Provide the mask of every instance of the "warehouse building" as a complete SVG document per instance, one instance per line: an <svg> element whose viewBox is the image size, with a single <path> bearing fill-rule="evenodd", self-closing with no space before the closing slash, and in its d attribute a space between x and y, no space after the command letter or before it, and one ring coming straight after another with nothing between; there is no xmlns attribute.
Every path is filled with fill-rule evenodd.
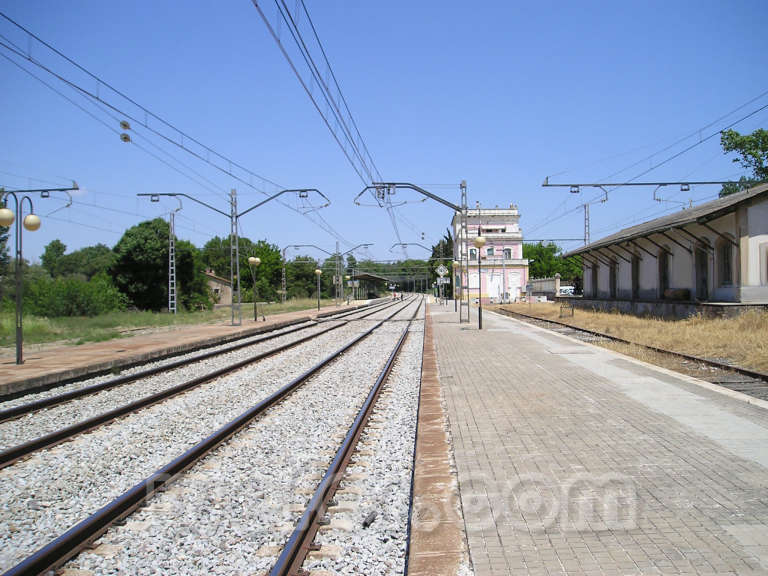
<svg viewBox="0 0 768 576"><path fill-rule="evenodd" d="M583 264L584 288L583 298L574 300L578 305L603 309L616 309L626 312L682 317L698 312L709 313L735 312L744 307L768 305L768 184L761 184L750 189L634 226L567 253L566 257L581 255Z"/></svg>

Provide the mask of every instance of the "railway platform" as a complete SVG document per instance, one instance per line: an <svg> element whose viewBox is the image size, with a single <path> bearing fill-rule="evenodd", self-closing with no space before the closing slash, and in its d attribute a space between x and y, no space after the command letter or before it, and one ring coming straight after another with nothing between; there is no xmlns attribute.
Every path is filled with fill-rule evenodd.
<svg viewBox="0 0 768 576"><path fill-rule="evenodd" d="M430 306L439 377L448 415L467 542L476 576L516 574L554 575L693 574L768 574L768 403L657 367L502 316L485 312L483 331L478 331L475 312L471 324L460 324L452 307Z"/></svg>
<svg viewBox="0 0 768 576"><path fill-rule="evenodd" d="M63 344L39 345L24 345L24 365L15 365L15 348L10 347L0 350L0 397L65 381L100 371L116 369L170 354L192 350L203 345L223 342L235 337L271 330L283 324L304 318L313 319L319 312L315 309L311 309L271 315L264 321L254 321L244 312L241 326L233 326L225 322L206 324L184 325L137 331L123 338L80 345ZM318 314L353 308L349 307L324 306Z"/></svg>

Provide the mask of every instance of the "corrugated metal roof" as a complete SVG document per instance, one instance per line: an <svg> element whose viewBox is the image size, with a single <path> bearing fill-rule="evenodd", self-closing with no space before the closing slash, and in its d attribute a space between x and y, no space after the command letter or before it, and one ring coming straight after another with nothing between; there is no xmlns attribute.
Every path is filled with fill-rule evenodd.
<svg viewBox="0 0 768 576"><path fill-rule="evenodd" d="M710 221L735 210L736 206L762 195L768 195L768 183L764 183L744 191L711 201L706 203L627 228L575 250L570 251L564 255L566 257L645 236L653 233L687 225L692 223Z"/></svg>

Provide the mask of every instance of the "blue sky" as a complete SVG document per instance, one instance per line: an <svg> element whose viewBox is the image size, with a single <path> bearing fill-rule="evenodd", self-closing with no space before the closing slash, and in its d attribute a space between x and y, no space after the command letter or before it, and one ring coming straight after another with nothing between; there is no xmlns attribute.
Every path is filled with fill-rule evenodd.
<svg viewBox="0 0 768 576"><path fill-rule="evenodd" d="M700 132L696 131L768 90L764 72L768 53L768 3L763 1L703 2L369 2L304 0L374 162L385 180L413 182L457 202L459 181L467 180L470 203L488 207L518 203L524 236L531 239L583 237L582 203L601 194L591 189L574 196L565 188L541 188L545 175L558 182L589 182L628 179L767 103L767 94ZM332 205L319 213L343 239L343 251L359 243L374 243L367 256L383 259L403 255L389 249L398 240L386 211L352 204L363 185L313 107L251 2L108 2L0 1L1 11L140 104L208 146L286 188L316 187L331 198ZM67 210L62 199L34 199L44 227L24 237L25 257L38 260L44 246L56 237L72 249L101 242L113 247L126 228L148 218L166 215L176 202L151 203L136 193L184 192L227 211L225 192L237 187L241 209L264 198L257 192L134 125L134 142L161 155L183 173L173 170L137 146L120 142L118 122L39 69L33 72L107 122L106 127L8 61L0 57L0 184L9 189L78 182L82 189ZM246 215L241 222L243 235L279 244L315 244L332 251L336 239L307 218L273 202ZM653 188L625 188L610 193L608 202L591 205L592 239L680 207L652 200ZM721 153L717 136L646 175L641 180L715 180L737 178L744 172ZM396 208L401 241L434 244L450 223L451 211L430 201ZM224 217L186 201L177 221L177 235L201 246L214 235L227 236L230 224ZM0 33L42 62L108 100L109 91L51 54L3 20ZM702 186L685 193L669 187L662 196L684 202L714 198L719 188ZM768 107L734 127L744 133L768 125ZM398 200L419 200L416 195L398 191ZM274 14L274 3L263 2L266 14ZM411 257L426 255L419 247L411 247ZM693 134L665 152L666 146Z"/></svg>

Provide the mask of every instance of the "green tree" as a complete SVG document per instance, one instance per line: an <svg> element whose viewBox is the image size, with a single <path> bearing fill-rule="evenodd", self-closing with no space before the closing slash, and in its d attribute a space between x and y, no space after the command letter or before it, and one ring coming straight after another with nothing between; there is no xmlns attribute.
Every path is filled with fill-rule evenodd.
<svg viewBox="0 0 768 576"><path fill-rule="evenodd" d="M264 240L260 240L255 243L247 237L239 237L239 262L241 287L244 299L250 299L252 295L254 277L256 281L259 300L276 300L281 283L282 266L281 255L279 247ZM208 241L202 249L202 261L205 267L212 269L219 277L230 278L230 237L223 238L215 237ZM247 259L253 256L260 258L261 262L259 266L251 270Z"/></svg>
<svg viewBox="0 0 768 576"><path fill-rule="evenodd" d="M3 299L5 292L4 288L11 269L10 260L10 256L8 252L8 248L9 228L0 226L0 302Z"/></svg>
<svg viewBox="0 0 768 576"><path fill-rule="evenodd" d="M97 245L85 247L69 254L65 254L59 262L58 273L62 275L73 274L81 274L89 279L99 274L107 272L111 267L115 257L114 253L110 248L103 244L95 244Z"/></svg>
<svg viewBox="0 0 768 576"><path fill-rule="evenodd" d="M51 277L55 277L58 276L58 269L60 262L66 251L66 245L59 240L55 239L45 246L41 259L42 266L46 269Z"/></svg>
<svg viewBox="0 0 768 576"><path fill-rule="evenodd" d="M450 230L446 228L446 233L440 241L432 246L432 253L429 260L430 274L429 286L435 281L438 276L435 270L441 263L451 271L453 256L453 238ZM453 287L450 282L444 285L444 295L449 298L453 298ZM451 277L450 274L445 277Z"/></svg>
<svg viewBox="0 0 768 576"><path fill-rule="evenodd" d="M747 188L759 182L768 180L768 130L758 129L751 134L743 135L734 130L726 130L721 133L721 145L725 154L735 152L739 157L731 159L733 163L738 163L744 168L750 171L750 175L741 177L738 183L723 185L720 194L721 198Z"/></svg>
<svg viewBox="0 0 768 576"><path fill-rule="evenodd" d="M579 285L583 272L581 261L581 257L566 259L561 256L561 248L552 242L545 244L540 242L536 244L523 243L523 258L530 260L529 271L531 278L545 278L552 277L556 274L560 274L562 279Z"/></svg>
<svg viewBox="0 0 768 576"><path fill-rule="evenodd" d="M308 256L296 256L293 260L286 263L287 298L308 298L314 295L316 291L316 278L313 270L318 268L318 261Z"/></svg>
<svg viewBox="0 0 768 576"><path fill-rule="evenodd" d="M119 290L128 297L133 304L140 309L159 310L167 305L168 297L168 244L169 224L160 218L143 222L127 230L114 249L115 259L110 269L111 276ZM177 289L180 304L202 302L209 306L207 285L198 279L202 268L202 260L196 253L198 249L186 241L177 241L176 271L178 284Z"/></svg>

